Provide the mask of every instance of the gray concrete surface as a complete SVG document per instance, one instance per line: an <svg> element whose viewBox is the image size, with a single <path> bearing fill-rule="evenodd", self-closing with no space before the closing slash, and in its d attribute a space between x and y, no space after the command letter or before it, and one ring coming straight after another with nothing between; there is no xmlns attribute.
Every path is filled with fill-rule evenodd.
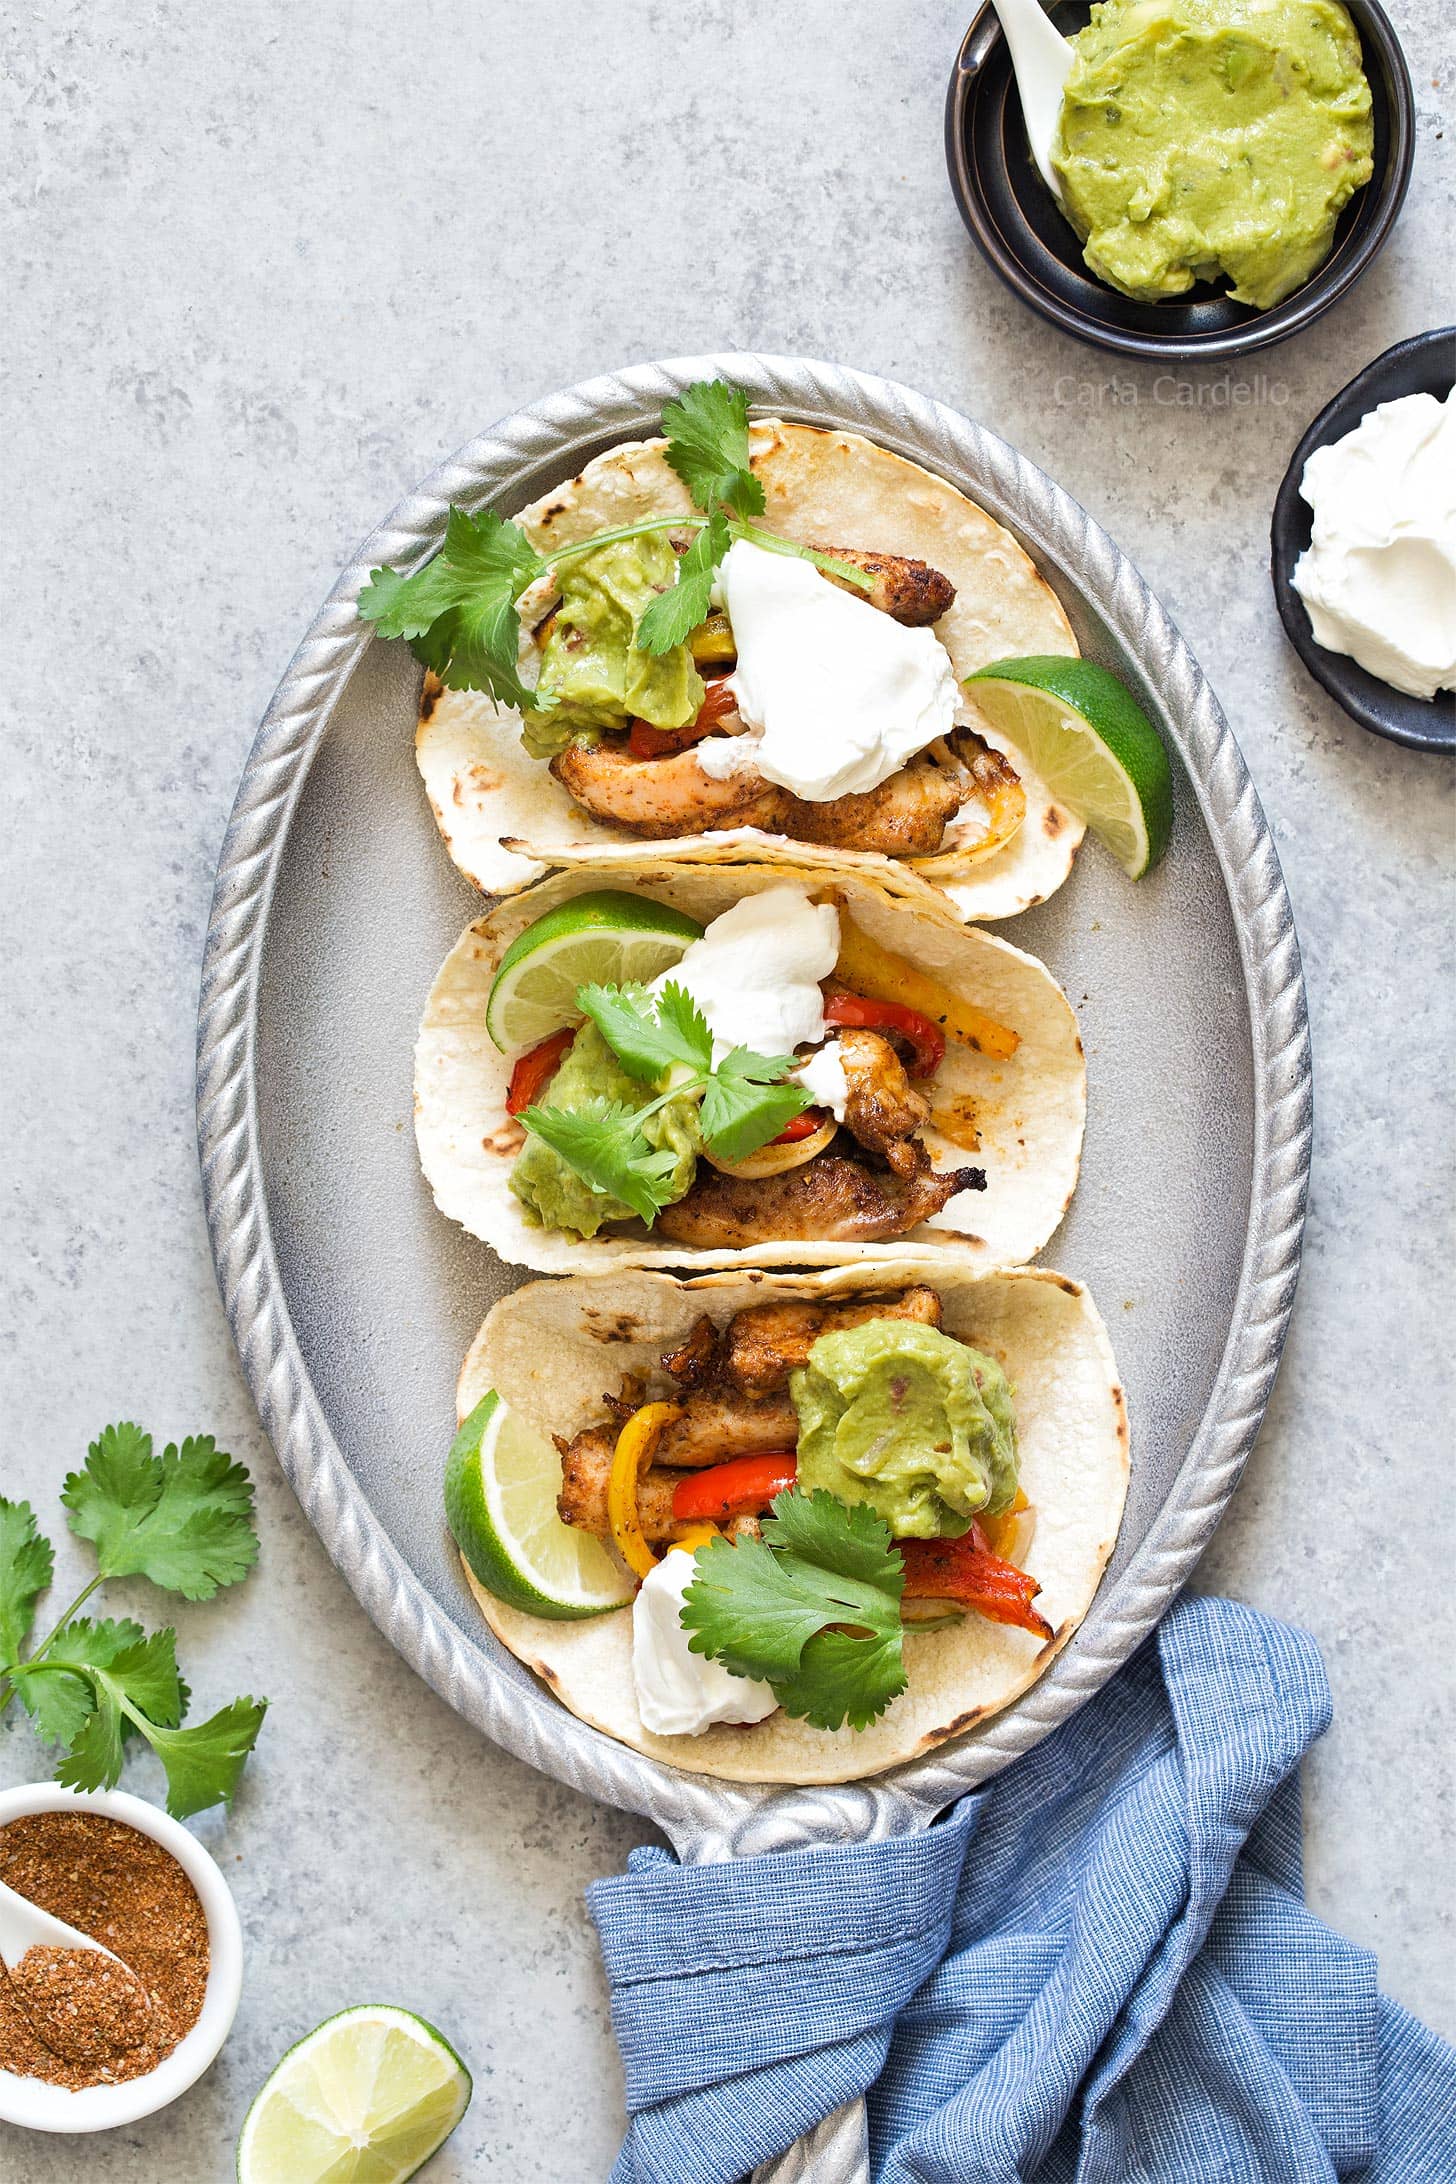
<svg viewBox="0 0 1456 2184"><path fill-rule="evenodd" d="M29 1493L57 1531L59 1480L106 1418L134 1414L163 1434L210 1428L254 1468L262 1511L262 1567L235 1596L180 1615L182 1653L202 1707L252 1687L276 1702L234 1814L198 1823L234 1880L250 1938L247 1988L235 2035L212 2075L163 2117L85 2147L0 2130L0 2168L13 2183L201 2184L225 2178L247 2098L283 2046L326 2013L364 1997L397 1998L439 2022L475 2064L476 2104L431 2177L584 2180L604 2174L622 2128L620 2079L582 1886L622 1864L638 1826L557 1789L485 1745L404 1669L353 1602L295 1506L255 1421L217 1304L195 1178L191 1078L197 972L214 860L252 728L309 617L358 538L437 460L516 402L624 360L739 343L831 357L904 379L991 423L1085 502L1157 585L1219 689L1270 811L1298 915L1313 1009L1320 1121L1308 1257L1288 1358L1263 1438L1200 1579L1312 1627L1330 1663L1337 1722L1308 1768L1310 1894L1322 1915L1379 1951L1388 1989L1449 2034L1456 2029L1451 1973L1451 826L1449 769L1374 741L1340 715L1284 646L1267 588L1267 512L1290 450L1311 414L1378 350L1451 314L1452 167L1439 113L1453 42L1437 0L1399 0L1422 119L1413 193L1390 247L1356 293L1308 335L1230 373L1127 367L1049 332L1000 287L963 236L943 172L940 107L962 13L758 0L528 9L419 0L410 9L54 0L8 7L4 60L4 980L4 1491ZM0 1729L0 1783L46 1771L27 1730ZM133 1760L127 1782L156 1795L150 1761Z"/></svg>

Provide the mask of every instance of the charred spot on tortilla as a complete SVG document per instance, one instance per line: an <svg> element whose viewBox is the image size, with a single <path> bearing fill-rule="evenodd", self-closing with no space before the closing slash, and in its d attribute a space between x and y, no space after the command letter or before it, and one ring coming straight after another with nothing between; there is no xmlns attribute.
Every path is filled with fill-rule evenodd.
<svg viewBox="0 0 1456 2184"><path fill-rule="evenodd" d="M921 1741L921 1749L930 1749L966 1731L983 1718L990 1710L978 1705L958 1715L945 1727L929 1731Z"/></svg>
<svg viewBox="0 0 1456 2184"><path fill-rule="evenodd" d="M428 723L432 717L443 691L443 685L433 670L426 670L420 699L418 719L421 724Z"/></svg>
<svg viewBox="0 0 1456 2184"><path fill-rule="evenodd" d="M1048 804L1043 816L1043 827L1048 836L1054 838L1061 832L1062 820L1058 807L1054 804Z"/></svg>

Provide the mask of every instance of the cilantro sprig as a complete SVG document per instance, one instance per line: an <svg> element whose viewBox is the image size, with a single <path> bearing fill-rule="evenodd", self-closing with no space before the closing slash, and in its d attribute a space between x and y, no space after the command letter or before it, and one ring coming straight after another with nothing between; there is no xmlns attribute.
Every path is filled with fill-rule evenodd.
<svg viewBox="0 0 1456 2184"><path fill-rule="evenodd" d="M807 1495L790 1488L777 1496L759 1538L714 1539L698 1549L680 1617L693 1651L721 1661L733 1674L769 1681L786 1713L826 1730L867 1728L907 1685L902 1653L903 1562L892 1543L889 1528L866 1503L847 1504L822 1489Z"/></svg>
<svg viewBox="0 0 1456 2184"><path fill-rule="evenodd" d="M785 1080L797 1064L793 1056L767 1057L740 1045L714 1063L712 1034L701 1010L683 985L671 980L655 998L640 988L590 984L578 990L577 1001L631 1078L662 1088L656 1097L637 1110L600 1096L571 1111L533 1105L519 1117L526 1129L552 1146L595 1191L617 1197L649 1225L669 1200L665 1188L676 1166L674 1153L653 1150L642 1129L649 1117L681 1095L700 1095L699 1126L705 1147L727 1161L740 1161L774 1138L811 1102L801 1084Z"/></svg>
<svg viewBox="0 0 1456 2184"><path fill-rule="evenodd" d="M258 1556L249 1474L208 1436L189 1438L156 1454L150 1437L130 1422L103 1428L82 1469L67 1476L62 1493L71 1530L96 1549L98 1571L38 1645L26 1652L39 1602L52 1581L55 1556L28 1503L0 1499L0 1716L17 1697L43 1740L64 1747L56 1778L73 1789L112 1788L120 1776L125 1738L137 1732L159 1756L167 1776L167 1810L180 1819L230 1797L261 1728L267 1701L239 1697L203 1723L182 1727L190 1696L177 1664L173 1628L147 1633L133 1620L94 1620L78 1612L108 1578L139 1576L197 1602L244 1578Z"/></svg>
<svg viewBox="0 0 1456 2184"><path fill-rule="evenodd" d="M667 461L685 485L699 514L657 518L604 531L541 554L521 527L488 509L477 515L451 505L443 547L413 575L376 567L358 600L358 611L383 637L405 639L422 663L452 689L484 691L500 703L524 711L543 709L537 693L519 674L520 598L541 576L605 545L660 531L697 533L678 565L675 584L650 602L634 631L635 648L658 656L681 644L707 616L716 570L736 537L803 559L865 590L872 580L850 565L763 529L753 519L765 513L764 486L751 470L747 393L723 381L695 382L661 412Z"/></svg>

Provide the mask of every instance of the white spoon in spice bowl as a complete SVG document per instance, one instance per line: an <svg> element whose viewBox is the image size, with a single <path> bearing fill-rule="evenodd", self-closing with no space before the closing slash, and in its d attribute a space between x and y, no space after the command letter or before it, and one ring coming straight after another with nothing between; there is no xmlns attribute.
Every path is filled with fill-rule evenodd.
<svg viewBox="0 0 1456 2184"><path fill-rule="evenodd" d="M119 1973L118 1994L125 2008L137 2014L152 2009L151 1996L140 1978L122 1959L91 1936L52 1915L5 1883L0 1881L0 1959L9 1975L14 1996L43 2041L52 2022L47 1986L40 1975L54 1963L54 1957L47 1958L32 1977L21 1971L25 1959L32 1951L73 1953L89 1951L117 1967Z"/></svg>
<svg viewBox="0 0 1456 2184"><path fill-rule="evenodd" d="M1062 201L1061 183L1052 164L1051 153L1057 136L1064 89L1074 59L1072 45L1055 28L1038 0L993 0L1009 51L1033 158L1041 176L1059 205Z"/></svg>
<svg viewBox="0 0 1456 2184"><path fill-rule="evenodd" d="M12 1976L28 1951L37 1948L95 1951L119 1964L123 1961L92 1937L47 1912L4 1882L0 1882L0 1959Z"/></svg>

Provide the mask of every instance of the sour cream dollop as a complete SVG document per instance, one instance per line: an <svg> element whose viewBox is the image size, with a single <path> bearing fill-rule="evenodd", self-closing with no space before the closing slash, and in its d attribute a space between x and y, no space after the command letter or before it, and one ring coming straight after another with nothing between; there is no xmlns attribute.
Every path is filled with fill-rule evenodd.
<svg viewBox="0 0 1456 2184"><path fill-rule="evenodd" d="M676 1548L665 1555L644 1580L633 1606L633 1671L643 1728L656 1735L693 1735L719 1723L752 1723L766 1718L779 1704L769 1684L733 1675L718 1662L692 1652L680 1617L685 1592L694 1575L694 1556Z"/></svg>
<svg viewBox="0 0 1456 2184"><path fill-rule="evenodd" d="M747 734L707 739L696 747L700 768L717 779L753 765L766 778L808 801L825 801L878 787L935 738L949 733L955 723L957 683L948 653L929 628L909 628L826 579L810 563L737 540L719 569L719 590L733 627L738 658L731 684Z"/></svg>
<svg viewBox="0 0 1456 2184"><path fill-rule="evenodd" d="M832 972L839 952L839 919L833 905L815 905L805 890L785 884L745 897L709 923L701 939L691 944L677 964L654 980L651 991L658 992L669 982L683 986L696 1001L713 1033L715 1062L739 1044L767 1056L787 1055L800 1045L821 1042L825 1031L820 981Z"/></svg>
<svg viewBox="0 0 1456 2184"><path fill-rule="evenodd" d="M848 1086L838 1041L832 1040L807 1058L797 1071L798 1079L809 1095L812 1105L829 1110L840 1123L844 1122L848 1093Z"/></svg>
<svg viewBox="0 0 1456 2184"><path fill-rule="evenodd" d="M1424 392L1379 405L1343 438L1314 452L1305 465L1300 491L1313 510L1312 544L1298 559L1290 579L1305 601L1316 643L1345 655L1398 690L1425 699L1456 685L1456 412L1451 394L1443 402Z"/></svg>

